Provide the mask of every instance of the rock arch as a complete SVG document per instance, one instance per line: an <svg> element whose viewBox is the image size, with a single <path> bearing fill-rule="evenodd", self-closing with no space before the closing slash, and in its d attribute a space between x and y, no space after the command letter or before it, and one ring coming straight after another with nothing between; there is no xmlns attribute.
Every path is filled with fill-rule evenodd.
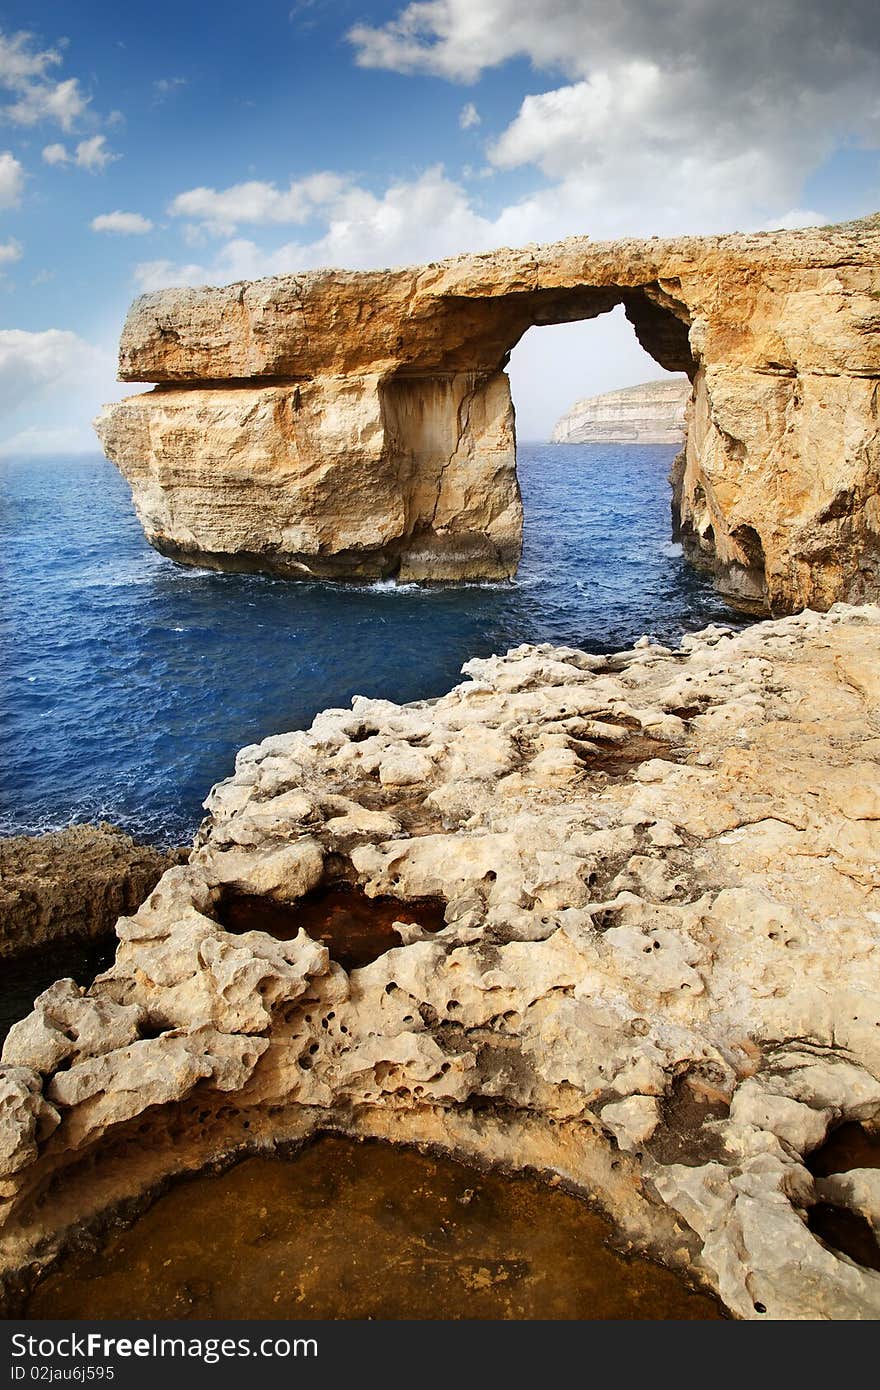
<svg viewBox="0 0 880 1390"><path fill-rule="evenodd" d="M154 390L107 407L95 424L105 449L128 479L149 541L181 562L327 578L497 579L515 573L521 546L522 514L515 468L515 434L506 365L511 349L531 326L598 317L622 302L642 346L666 369L687 372L694 386L686 446L676 468L672 497L676 526L690 558L713 572L720 590L742 607L778 612L875 597L880 589L880 534L878 412L880 367L880 217L840 227L721 237L593 243L583 238L388 272L321 271L225 287L162 291L134 303L121 337L120 378L154 384Z"/></svg>

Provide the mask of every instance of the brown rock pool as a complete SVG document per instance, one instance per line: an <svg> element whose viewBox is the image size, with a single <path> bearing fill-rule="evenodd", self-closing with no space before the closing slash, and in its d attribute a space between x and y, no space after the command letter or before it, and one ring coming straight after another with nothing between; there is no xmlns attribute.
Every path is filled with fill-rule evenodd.
<svg viewBox="0 0 880 1390"><path fill-rule="evenodd" d="M691 1291L680 1277L644 1259L625 1257L609 1247L610 1227L580 1199L530 1177L479 1173L448 1159L393 1146L323 1136L291 1157L250 1157L220 1175L204 1175L179 1183L159 1198L127 1229L115 1229L99 1251L68 1253L32 1292L23 1313L28 1318L593 1319L715 1319L724 1315L712 1297Z"/></svg>

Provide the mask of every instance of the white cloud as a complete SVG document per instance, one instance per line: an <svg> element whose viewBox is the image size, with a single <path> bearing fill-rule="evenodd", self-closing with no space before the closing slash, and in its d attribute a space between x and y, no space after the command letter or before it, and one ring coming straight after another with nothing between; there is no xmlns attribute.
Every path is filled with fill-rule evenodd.
<svg viewBox="0 0 880 1390"><path fill-rule="evenodd" d="M468 102L462 108L459 114L459 126L463 131L477 127L481 124L481 118L476 106L473 102Z"/></svg>
<svg viewBox="0 0 880 1390"><path fill-rule="evenodd" d="M45 120L55 121L66 133L73 129L77 120L85 111L90 99L82 95L77 78L70 78L56 84L38 84L31 87L20 96L18 100L4 108L5 116L17 124L31 126Z"/></svg>
<svg viewBox="0 0 880 1390"><path fill-rule="evenodd" d="M680 0L675 4L657 4L647 0L550 0L527 6L520 0L423 0L405 6L394 19L381 26L357 25L348 33L360 65L404 72L425 72L465 83L513 58L528 58L536 68L560 71L571 77L584 76L622 58L651 58L664 67L703 68L722 76L725 93L737 93L757 71L785 82L796 71L800 84L822 88L867 68L879 45L874 0L842 0L832 14L825 0L774 0L745 14L741 7L720 5L717 0Z"/></svg>
<svg viewBox="0 0 880 1390"><path fill-rule="evenodd" d="M0 329L0 415L15 411L23 401L49 388L56 389L81 383L106 368L106 354L86 342L75 333L67 330L53 329L37 332L14 329Z"/></svg>
<svg viewBox="0 0 880 1390"><path fill-rule="evenodd" d="M70 156L65 145L59 142L50 144L44 147L42 151L42 158L44 162L51 166L56 166L70 162Z"/></svg>
<svg viewBox="0 0 880 1390"><path fill-rule="evenodd" d="M763 227L758 230L792 230L825 225L829 221L825 214L813 210L798 208L793 208L783 214L772 219Z"/></svg>
<svg viewBox="0 0 880 1390"><path fill-rule="evenodd" d="M113 162L122 157L107 146L106 136L99 134L80 141L71 153L63 143L54 143L46 146L42 151L42 160L51 166L74 165L91 173L101 173Z"/></svg>
<svg viewBox="0 0 880 1390"><path fill-rule="evenodd" d="M153 230L153 222L138 213L116 210L110 213L98 215L90 223L91 229L97 232L107 232L128 235L140 235L148 233Z"/></svg>
<svg viewBox="0 0 880 1390"><path fill-rule="evenodd" d="M22 248L20 243L12 237L7 241L0 244L0 267L8 265L21 259L22 253Z"/></svg>
<svg viewBox="0 0 880 1390"><path fill-rule="evenodd" d="M21 164L10 151L0 153L0 208L12 208L17 206L20 201L24 186L24 170Z"/></svg>
<svg viewBox="0 0 880 1390"><path fill-rule="evenodd" d="M153 260L140 262L135 266L133 274L134 282L140 291L155 291L177 286L192 286L210 283L218 284L233 281L237 278L259 278L259 274L255 277L238 277L234 274L226 274L230 264L222 265L222 258L218 258L214 270L198 263L180 263L167 258L159 258Z"/></svg>
<svg viewBox="0 0 880 1390"><path fill-rule="evenodd" d="M61 81L53 81L52 70L61 64L62 56L58 48L41 49L34 48L34 36L24 31L11 36L0 33L0 87L13 94L16 99L3 108L3 114L14 123L29 126L44 120L54 121L66 131L70 131L91 100L81 92L78 78L68 78Z"/></svg>
<svg viewBox="0 0 880 1390"><path fill-rule="evenodd" d="M8 37L0 32L0 85L12 90L27 90L35 79L45 78L49 69L61 63L61 54L56 48L35 52L30 48L34 37L24 31Z"/></svg>
<svg viewBox="0 0 880 1390"><path fill-rule="evenodd" d="M68 41L61 39L53 47L41 47L33 34L22 32L9 36L0 31L0 90L12 98L0 107L0 117L17 125L29 127L46 122L58 125L65 133L72 133L89 110L92 98L84 92L78 77L57 78L57 70L63 61L62 51ZM113 112L108 120L109 125L121 118L120 112ZM50 150L58 151L61 146L47 146ZM93 117L90 122L93 129L96 122ZM65 162L62 156L53 162Z"/></svg>
<svg viewBox="0 0 880 1390"><path fill-rule="evenodd" d="M489 148L496 169L532 168L553 183L508 211L507 224L540 237L583 231L596 235L636 232L708 231L774 223L799 201L805 180L845 139L880 147L880 37L875 0L844 0L832 13L823 0L777 0L749 10L747 23L740 7L711 0L682 0L671 6L644 0L559 0L527 7L518 0L421 0L382 26L359 25L350 34L360 64L406 72L428 72L460 83L476 80L483 71L518 57L567 80L551 89L525 96L518 112Z"/></svg>
<svg viewBox="0 0 880 1390"><path fill-rule="evenodd" d="M108 149L105 135L96 135L77 143L74 159L75 165L91 173L102 173L110 163L120 158L118 154Z"/></svg>
<svg viewBox="0 0 880 1390"><path fill-rule="evenodd" d="M551 240L572 234L618 235L631 231L677 230L676 221L684 216L708 213L694 197L671 188L666 207L643 208L637 192L622 191L615 204L599 207L600 184L592 185L586 178L559 181L488 216L474 201L466 188L435 165L416 179L393 184L377 195L348 180L324 173L282 192L270 184L241 184L225 190L197 188L175 198L170 211L207 220L182 225L182 238L193 249L203 249L229 226L225 218L272 226L283 221L316 222L316 233L268 247L243 236L226 236L211 256L179 262L168 257L139 263L134 274L140 289L151 290L177 285L229 282L328 266L367 269L423 262L462 252ZM743 187L755 188L764 176L756 164L718 167L704 196L735 226L744 205ZM799 225L828 220L819 214L779 212L774 224ZM322 189L321 202L316 194L305 212L301 189L309 184ZM762 225L752 217L751 227Z"/></svg>
<svg viewBox="0 0 880 1390"><path fill-rule="evenodd" d="M0 329L0 456L96 451L99 447L89 424L102 401L114 399L132 390L115 382L116 356L113 347L96 345L68 330L54 328L35 332L16 329Z"/></svg>
<svg viewBox="0 0 880 1390"><path fill-rule="evenodd" d="M318 172L302 180L292 182L287 189L279 189L275 184L255 180L237 184L220 191L204 186L191 189L177 196L168 207L169 215L182 216L198 222L218 235L230 234L242 223L262 224L275 223L304 224L319 210L325 209L354 187L348 180L334 173Z"/></svg>
<svg viewBox="0 0 880 1390"><path fill-rule="evenodd" d="M435 259L463 249L485 249L495 244L496 224L473 209L463 187L446 176L440 166L434 166L414 180L391 184L380 197L349 181L330 175L319 175L302 183L315 186L310 216L319 212L326 230L316 238L292 241L268 250L245 238L229 238L209 261L177 264L170 260L151 261L136 267L136 282L144 289L162 288L171 284L220 283L324 266L371 268ZM224 192L198 189L175 200L171 207L189 215L209 214L243 205L236 200L239 188L263 190L247 204L250 220L257 221L258 208L265 208L268 223L283 220L271 185L240 185ZM204 224L216 229L216 222Z"/></svg>

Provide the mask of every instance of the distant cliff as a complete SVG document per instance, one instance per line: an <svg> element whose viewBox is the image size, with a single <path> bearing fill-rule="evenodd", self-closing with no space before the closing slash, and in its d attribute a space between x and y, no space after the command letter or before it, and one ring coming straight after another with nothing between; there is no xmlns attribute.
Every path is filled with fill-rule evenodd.
<svg viewBox="0 0 880 1390"><path fill-rule="evenodd" d="M566 443L616 442L629 443L683 443L685 410L692 389L686 376L682 375L654 381L580 400L557 422L551 437L553 442Z"/></svg>

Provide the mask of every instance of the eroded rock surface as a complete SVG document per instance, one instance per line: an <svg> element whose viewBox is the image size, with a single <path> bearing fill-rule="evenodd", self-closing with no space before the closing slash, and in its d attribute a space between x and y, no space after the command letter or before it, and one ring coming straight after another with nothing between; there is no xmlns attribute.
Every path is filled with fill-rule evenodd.
<svg viewBox="0 0 880 1390"><path fill-rule="evenodd" d="M509 382L503 370L512 348L529 326L593 318L622 303L641 343L666 370L686 373L694 385L687 444L675 477L674 508L689 557L712 570L723 593L744 607L775 613L876 598L880 591L878 395L880 372L880 227L877 217L839 227L719 237L590 242L587 238L470 256L400 271L319 271L218 288L163 291L136 300L121 337L120 374L124 381L156 382L156 389L106 408L96 425L105 449L127 477L148 539L177 560L227 568L266 569L303 577L506 578L518 565L522 527Z"/></svg>
<svg viewBox="0 0 880 1390"><path fill-rule="evenodd" d="M108 824L74 826L44 835L0 838L0 958L22 953L54 941L93 938L111 931L120 914L133 911L148 896L167 867L181 859L181 851L164 851L135 842L130 836Z"/></svg>
<svg viewBox="0 0 880 1390"><path fill-rule="evenodd" d="M880 1315L880 1274L825 1244L806 1225L812 1206L836 1200L874 1220L877 1187L869 1173L814 1178L804 1160L842 1122L880 1127L880 725L880 609L838 607L733 632L711 627L673 651L646 641L608 659L544 645L467 663L465 682L437 701L403 706L368 698L318 716L309 731L280 735L240 751L234 776L211 791L206 824L188 865L171 868L139 912L119 921L116 963L85 992L61 981L8 1036L0 1076L2 1268L31 1280L71 1230L177 1172L325 1130L435 1146L467 1161L552 1174L600 1201L625 1239L711 1286L738 1318L871 1318ZM402 921L400 946L348 973L305 931L289 941L219 925L225 893L289 900L342 876L372 895L446 899L445 927L427 933Z"/></svg>

